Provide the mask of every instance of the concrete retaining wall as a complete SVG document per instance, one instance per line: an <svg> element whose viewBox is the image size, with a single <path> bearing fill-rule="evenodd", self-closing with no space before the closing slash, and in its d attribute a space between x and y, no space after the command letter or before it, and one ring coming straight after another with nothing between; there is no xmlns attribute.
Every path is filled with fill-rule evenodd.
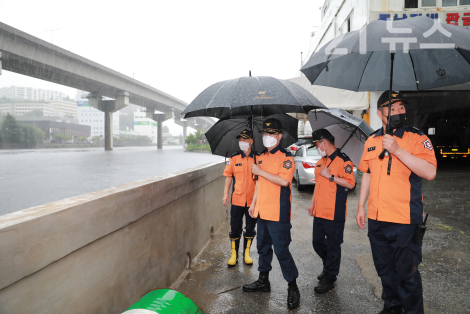
<svg viewBox="0 0 470 314"><path fill-rule="evenodd" d="M171 285L185 269L188 256L195 257L210 239L211 229L217 229L226 217L228 209L222 206L224 179L222 175L224 166L223 162L209 164L71 198L5 215L0 217L0 313L85 313L120 313L151 289Z"/></svg>

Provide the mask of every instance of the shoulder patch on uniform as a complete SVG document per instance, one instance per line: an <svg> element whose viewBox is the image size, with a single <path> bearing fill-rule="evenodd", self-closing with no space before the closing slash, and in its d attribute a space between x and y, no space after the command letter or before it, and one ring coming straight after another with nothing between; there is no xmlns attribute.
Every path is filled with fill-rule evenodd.
<svg viewBox="0 0 470 314"><path fill-rule="evenodd" d="M344 162L350 161L349 155L348 157L345 153L341 153L341 158L342 158Z"/></svg>
<svg viewBox="0 0 470 314"><path fill-rule="evenodd" d="M288 171L291 167L292 169L292 162L289 160L285 161L284 162L283 167L287 169Z"/></svg>
<svg viewBox="0 0 470 314"><path fill-rule="evenodd" d="M431 141L428 139L427 139L421 143L425 144L424 145L424 148L428 148L429 150L433 150L433 147Z"/></svg>
<svg viewBox="0 0 470 314"><path fill-rule="evenodd" d="M374 145L373 147L369 147L368 150L368 152L374 151L376 147Z"/></svg>
<svg viewBox="0 0 470 314"><path fill-rule="evenodd" d="M423 132L419 129L415 127L413 127L407 126L405 130L407 132L408 132L420 135L421 137L421 135L425 135L424 132Z"/></svg>
<svg viewBox="0 0 470 314"><path fill-rule="evenodd" d="M226 164L227 166L230 165L230 159L226 161Z"/></svg>
<svg viewBox="0 0 470 314"><path fill-rule="evenodd" d="M282 146L280 150L280 151L284 153L287 157L292 157L292 156L291 152L290 152L284 148Z"/></svg>
<svg viewBox="0 0 470 314"><path fill-rule="evenodd" d="M350 165L346 165L345 170L346 173L351 174L353 170L352 166Z"/></svg>

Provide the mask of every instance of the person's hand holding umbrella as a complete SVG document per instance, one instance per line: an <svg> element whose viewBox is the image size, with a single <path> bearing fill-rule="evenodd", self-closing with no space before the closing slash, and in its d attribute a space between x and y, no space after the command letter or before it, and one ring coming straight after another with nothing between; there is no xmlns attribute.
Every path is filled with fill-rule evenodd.
<svg viewBox="0 0 470 314"><path fill-rule="evenodd" d="M323 167L320 172L320 176L321 175L324 177L329 179L331 176L331 172L328 167Z"/></svg>

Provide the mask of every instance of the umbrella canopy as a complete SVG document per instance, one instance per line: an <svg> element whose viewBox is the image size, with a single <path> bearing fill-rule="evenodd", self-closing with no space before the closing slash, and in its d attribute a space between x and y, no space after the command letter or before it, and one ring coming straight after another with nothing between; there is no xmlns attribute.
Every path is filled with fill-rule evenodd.
<svg viewBox="0 0 470 314"><path fill-rule="evenodd" d="M308 117L313 131L324 128L328 130L335 138L335 146L341 148L341 151L349 157L355 166L358 166L361 159L365 143L368 138L373 132L372 128L362 119L353 116L341 109L322 110L315 113L309 113Z"/></svg>
<svg viewBox="0 0 470 314"><path fill-rule="evenodd" d="M209 129L205 135L211 147L212 154L227 157L240 150L239 145L239 140L235 137L240 134L243 130L247 129L251 130L252 126L251 121L251 116L241 116L235 118L218 120L218 122ZM297 140L298 120L286 114L276 114L265 118L277 118L282 124L283 135L280 143L282 147L287 147L296 142ZM254 117L254 130L253 135L255 138L254 150L261 153L265 148L262 143L262 127L264 118L260 117Z"/></svg>
<svg viewBox="0 0 470 314"><path fill-rule="evenodd" d="M355 91L383 91L388 89L415 91L470 82L470 30L464 27L447 24L443 24L436 20L426 17L414 17L405 20L393 21L373 21L364 28L337 37L322 47L318 52L314 54L301 70L312 84L332 87ZM393 65L393 84L390 88L391 64L391 48L395 48L396 52Z"/></svg>
<svg viewBox="0 0 470 314"><path fill-rule="evenodd" d="M283 113L307 113L313 109L327 109L319 100L306 90L295 83L270 77L264 76L253 77L249 76L215 83L207 88L194 99L182 113L185 118L200 116L214 117L221 119L225 119L233 117L253 115L256 116L268 116Z"/></svg>

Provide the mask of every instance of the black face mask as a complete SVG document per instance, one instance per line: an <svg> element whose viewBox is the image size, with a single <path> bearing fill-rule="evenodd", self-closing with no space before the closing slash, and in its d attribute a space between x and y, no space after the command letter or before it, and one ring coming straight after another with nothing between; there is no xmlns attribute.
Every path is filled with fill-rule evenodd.
<svg viewBox="0 0 470 314"><path fill-rule="evenodd" d="M399 114L393 115L390 117L390 126L392 130L395 129L397 129L401 127L405 124L406 120L406 115L404 112L403 114ZM387 119L389 118L387 117L386 117Z"/></svg>

